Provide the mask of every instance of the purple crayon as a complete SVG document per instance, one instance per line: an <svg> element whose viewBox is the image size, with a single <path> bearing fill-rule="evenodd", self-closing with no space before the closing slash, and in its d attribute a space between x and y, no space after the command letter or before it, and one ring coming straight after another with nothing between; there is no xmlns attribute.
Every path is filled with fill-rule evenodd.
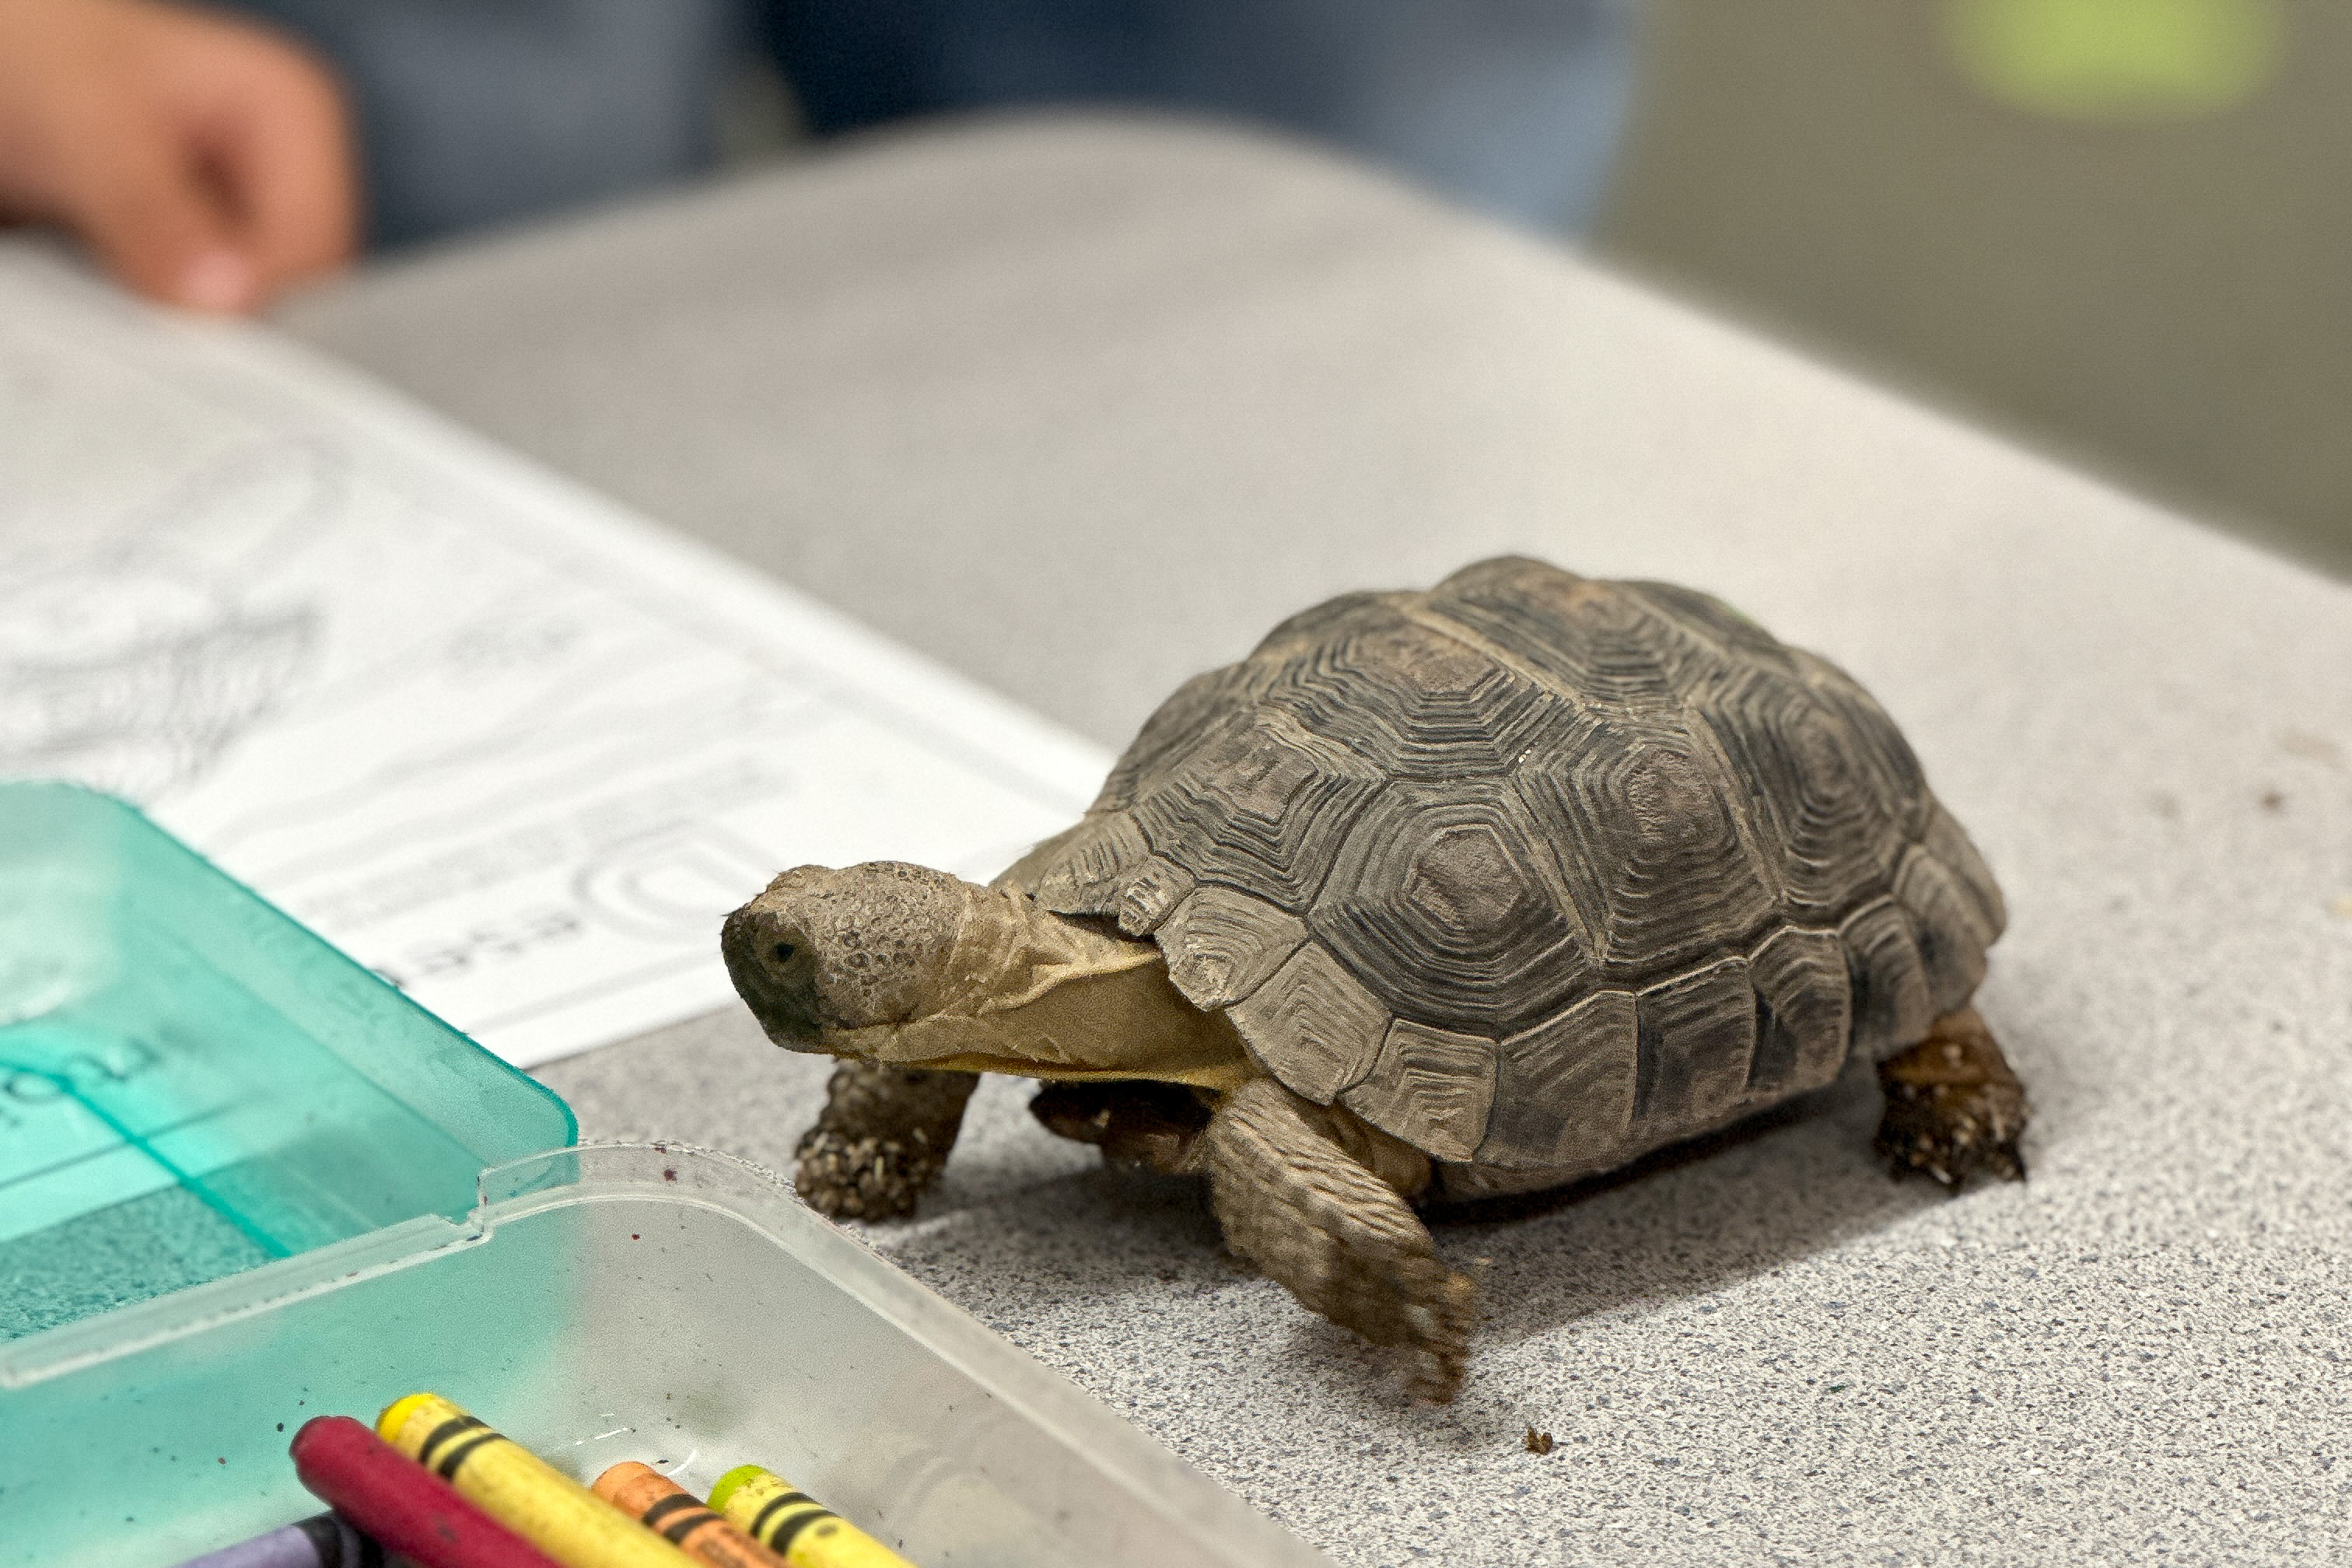
<svg viewBox="0 0 2352 1568"><path fill-rule="evenodd" d="M331 1511L306 1519L247 1541L185 1562L179 1568L398 1568L405 1560L387 1555L380 1546Z"/></svg>

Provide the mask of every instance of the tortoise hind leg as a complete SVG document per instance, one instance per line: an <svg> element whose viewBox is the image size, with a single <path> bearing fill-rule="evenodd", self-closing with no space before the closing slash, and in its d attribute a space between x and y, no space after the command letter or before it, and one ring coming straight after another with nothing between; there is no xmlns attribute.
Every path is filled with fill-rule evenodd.
<svg viewBox="0 0 2352 1568"><path fill-rule="evenodd" d="M1029 1105L1033 1116L1056 1135L1099 1146L1108 1161L1139 1163L1169 1174L1192 1171L1193 1147L1213 1117L1199 1093L1182 1085L1146 1080L1049 1082L1034 1096Z"/></svg>
<svg viewBox="0 0 2352 1568"><path fill-rule="evenodd" d="M1918 1171L1953 1188L1979 1171L2012 1180L2024 1180L2025 1168L2017 1146L2031 1113L2022 1086L1975 1009L1967 1007L1935 1020L1926 1039L1881 1061L1878 1069L1886 1105L1875 1142L1876 1150L1893 1161L1896 1176Z"/></svg>
<svg viewBox="0 0 2352 1568"><path fill-rule="evenodd" d="M871 1219L898 1217L912 1213L918 1199L942 1171L980 1075L967 1072L908 1069L861 1060L844 1060L829 1079L827 1103L818 1121L798 1144L795 1189L803 1201L828 1216Z"/></svg>
<svg viewBox="0 0 2352 1568"><path fill-rule="evenodd" d="M1297 1096L1271 1079L1255 1079L1227 1096L1197 1146L1210 1180L1212 1205L1229 1245L1318 1313L1376 1343L1409 1345L1415 1354L1411 1386L1415 1395L1441 1403L1452 1400L1462 1378L1472 1315L1472 1283L1440 1262L1430 1236L1397 1188L1349 1147L1352 1118ZM1428 1166L1423 1159L1415 1186L1425 1184Z"/></svg>

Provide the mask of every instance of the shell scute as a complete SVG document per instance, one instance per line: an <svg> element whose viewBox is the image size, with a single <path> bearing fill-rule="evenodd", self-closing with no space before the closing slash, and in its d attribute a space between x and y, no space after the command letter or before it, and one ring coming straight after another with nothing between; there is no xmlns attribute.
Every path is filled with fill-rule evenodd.
<svg viewBox="0 0 2352 1568"><path fill-rule="evenodd" d="M1310 647L1354 625L1379 624L1396 605L1417 596L1408 593L1363 591L1342 594L1297 613L1279 623L1260 640L1245 663L1263 667L1284 658L1301 647Z"/></svg>
<svg viewBox="0 0 2352 1568"><path fill-rule="evenodd" d="M1916 756L1906 738L1871 696L1845 672L1829 661L1803 649L1790 649L1807 688L1849 729L1854 755L1863 763L1863 781L1876 795L1882 810L1911 837L1924 835L1934 802Z"/></svg>
<svg viewBox="0 0 2352 1568"><path fill-rule="evenodd" d="M1854 1047L1879 1058L1922 1039L1936 1015L1926 969L1910 923L1900 904L1890 897L1875 900L1854 912L1840 926L1840 938L1846 953L1853 994L1852 1023Z"/></svg>
<svg viewBox="0 0 2352 1568"><path fill-rule="evenodd" d="M1227 1015L1263 1067L1289 1089L1324 1105L1373 1068L1393 1016L1389 1008L1318 943L1310 940L1301 944L1266 980L1228 1009Z"/></svg>
<svg viewBox="0 0 2352 1568"><path fill-rule="evenodd" d="M1637 997L1637 1068L1633 1115L1637 1128L1648 1130L1655 1142L1675 1131L1716 1124L1739 1110L1745 1101L1756 1039L1757 1007L1746 959L1735 956L1715 962L1641 992Z"/></svg>
<svg viewBox="0 0 2352 1568"><path fill-rule="evenodd" d="M1934 1015L1941 1016L1961 1005L1982 981L1987 971L1987 949L1996 934L1958 877L1923 847L1914 844L1906 852L1892 886L1895 897L1909 914Z"/></svg>
<svg viewBox="0 0 2352 1568"><path fill-rule="evenodd" d="M1793 671L1795 666L1789 648L1764 629L1715 596L1677 584L1648 580L1621 582L1616 585L1643 603L1648 608L1697 636L1748 660L1784 671Z"/></svg>
<svg viewBox="0 0 2352 1568"><path fill-rule="evenodd" d="M1113 914L1127 883L1150 858L1150 847L1129 813L1113 811L1089 814L1071 828L1040 844L997 878L996 884L1027 892L1048 909L1069 914Z"/></svg>
<svg viewBox="0 0 2352 1568"><path fill-rule="evenodd" d="M1835 1079L1848 1055L1853 1013L1853 988L1843 949L1835 931L1788 926L1775 931L1749 955L1748 967L1758 1003L1755 1048L1748 1079L1751 1094L1777 1097L1820 1088Z"/></svg>
<svg viewBox="0 0 2352 1568"><path fill-rule="evenodd" d="M1122 931L1130 936L1143 936L1156 930L1192 889L1196 882L1192 873L1163 857L1153 854L1122 883L1115 910L1117 921Z"/></svg>
<svg viewBox="0 0 2352 1568"><path fill-rule="evenodd" d="M1955 818L1937 803L1932 809L1923 842L1926 848L1957 876L1975 905L1990 939L1996 939L2006 928L2006 909L2002 894L1972 840Z"/></svg>
<svg viewBox="0 0 2352 1568"><path fill-rule="evenodd" d="M1246 721L1257 691L1271 680L1270 671L1245 661L1206 671L1185 681L1149 716L1138 735L1114 764L1089 811L1093 813L1124 810L1164 784L1170 773L1199 751L1206 741Z"/></svg>
<svg viewBox="0 0 2352 1568"><path fill-rule="evenodd" d="M1633 708L1672 708L1680 704L1682 690L1717 658L1690 634L1612 583L1586 579L1549 568L1528 570L1528 563L1486 563L1456 574L1430 592L1428 608L1459 623L1587 703Z"/></svg>
<svg viewBox="0 0 2352 1568"><path fill-rule="evenodd" d="M1600 1167L1626 1146L1633 1129L1639 1052L1635 996L1624 990L1594 991L1532 1028L1501 1040L1493 1109L1475 1158L1478 1163L1516 1169L1557 1170Z"/></svg>
<svg viewBox="0 0 2352 1568"><path fill-rule="evenodd" d="M1830 923L1853 908L1858 897L1884 889L1906 841L1900 820L1888 807L1873 763L1851 726L1805 683L1775 670L1733 667L1696 694L1693 708L1727 763L1728 782L1777 864L1787 914L1797 922Z"/></svg>
<svg viewBox="0 0 2352 1568"><path fill-rule="evenodd" d="M1560 740L1526 756L1514 777L1542 836L1559 846L1570 889L1593 935L1595 957L1611 981L1635 982L1690 963L1710 951L1741 946L1779 911L1779 889L1735 816L1717 758L1684 723L1665 714L1589 716Z"/></svg>
<svg viewBox="0 0 2352 1568"><path fill-rule="evenodd" d="M1383 784L1385 774L1343 744L1307 731L1280 707L1265 706L1203 747L1133 808L1143 837L1152 849L1202 880L1240 887L1296 912L1304 911L1319 889L1352 818Z"/></svg>
<svg viewBox="0 0 2352 1568"><path fill-rule="evenodd" d="M1178 906L1157 931L1166 954L1170 979L1189 1001L1206 1011L1229 1008L1252 994L1309 938L1302 920L1264 900L1223 885L1200 886Z"/></svg>
<svg viewBox="0 0 2352 1568"><path fill-rule="evenodd" d="M1340 1093L1340 1101L1368 1121L1412 1143L1436 1159L1465 1162L1474 1159L1486 1131L1496 1088L1496 1059L1495 1040L1398 1019L1391 1026L1372 1071Z"/></svg>
<svg viewBox="0 0 2352 1568"><path fill-rule="evenodd" d="M1559 872L1518 796L1501 780L1470 778L1444 783L1400 780L1382 792L1348 838L1307 924L1360 976L1378 977L1381 990L1402 1014L1424 1020L1500 1032L1519 1028L1551 1011L1589 979L1592 967Z"/></svg>
<svg viewBox="0 0 2352 1568"><path fill-rule="evenodd" d="M1392 611L1290 664L1265 699L1295 713L1303 728L1342 743L1391 776L1450 777L1506 768L1557 703L1542 687L1466 642Z"/></svg>

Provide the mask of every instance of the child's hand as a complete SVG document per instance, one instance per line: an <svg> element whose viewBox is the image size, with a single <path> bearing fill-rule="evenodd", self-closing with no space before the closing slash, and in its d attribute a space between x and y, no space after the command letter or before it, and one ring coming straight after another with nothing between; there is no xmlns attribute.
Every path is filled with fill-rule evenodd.
<svg viewBox="0 0 2352 1568"><path fill-rule="evenodd" d="M120 279L148 296L205 311L251 311L289 284L342 265L355 243L355 182L342 101L333 77L295 45L258 27L151 0L0 0L0 215L58 223L77 232Z"/></svg>

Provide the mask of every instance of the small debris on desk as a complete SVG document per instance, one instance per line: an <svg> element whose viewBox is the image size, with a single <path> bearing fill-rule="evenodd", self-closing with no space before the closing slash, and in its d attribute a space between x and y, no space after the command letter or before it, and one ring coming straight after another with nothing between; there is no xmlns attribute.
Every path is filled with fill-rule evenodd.
<svg viewBox="0 0 2352 1568"><path fill-rule="evenodd" d="M1522 1443L1527 1451L1536 1454L1547 1454L1552 1451L1554 1445L1554 1438L1549 1431L1541 1431L1529 1425Z"/></svg>

